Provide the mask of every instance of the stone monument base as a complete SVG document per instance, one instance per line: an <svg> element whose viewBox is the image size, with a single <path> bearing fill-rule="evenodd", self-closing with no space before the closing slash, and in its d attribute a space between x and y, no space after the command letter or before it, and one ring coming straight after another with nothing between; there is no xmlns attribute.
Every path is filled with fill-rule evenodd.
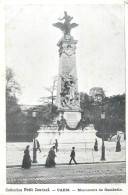
<svg viewBox="0 0 128 195"><path fill-rule="evenodd" d="M46 130L42 129L38 131L39 133L38 138L37 138L39 141L41 146L44 145L46 145L42 147L49 147L49 148L54 145L56 139L58 140L59 148L70 148L71 150L71 147L83 148L87 147L92 148L94 147L95 139L96 138L98 139L98 143L100 141L101 143L101 139L97 138L96 133L97 132L94 128L93 125L90 125L83 130L73 130L75 131L65 129L64 131L52 130Z"/></svg>

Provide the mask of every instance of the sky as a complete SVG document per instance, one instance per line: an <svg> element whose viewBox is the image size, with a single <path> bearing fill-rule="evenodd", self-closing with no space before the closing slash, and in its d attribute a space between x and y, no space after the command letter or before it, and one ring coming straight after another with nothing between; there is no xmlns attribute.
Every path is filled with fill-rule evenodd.
<svg viewBox="0 0 128 195"><path fill-rule="evenodd" d="M68 15L73 16L72 22L79 24L79 26L73 29L71 33L75 40L78 40L76 52L76 61L78 81L79 92L84 92L88 93L92 87L101 87L104 89L106 96L110 96L125 93L125 59L124 14L124 5L116 4L112 4L104 5L106 4L70 5L44 5L40 4L36 5L15 5L17 4L10 5L8 4L6 8L6 66L10 67L14 70L17 80L21 86L22 93L18 96L20 104L38 104L41 97L48 96L51 94L44 88L51 86L53 76L58 75L59 65L59 57L57 44L63 35L60 30L52 26L52 24L58 22L58 18L64 16L64 11L68 11Z"/></svg>

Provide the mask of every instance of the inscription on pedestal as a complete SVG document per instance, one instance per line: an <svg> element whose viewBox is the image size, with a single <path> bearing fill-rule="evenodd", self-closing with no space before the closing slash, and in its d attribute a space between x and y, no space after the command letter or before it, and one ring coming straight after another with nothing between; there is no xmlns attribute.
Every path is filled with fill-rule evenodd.
<svg viewBox="0 0 128 195"><path fill-rule="evenodd" d="M80 120L81 118L81 113L79 112L64 112L64 116L67 122L68 126L73 127L71 128L75 128Z"/></svg>

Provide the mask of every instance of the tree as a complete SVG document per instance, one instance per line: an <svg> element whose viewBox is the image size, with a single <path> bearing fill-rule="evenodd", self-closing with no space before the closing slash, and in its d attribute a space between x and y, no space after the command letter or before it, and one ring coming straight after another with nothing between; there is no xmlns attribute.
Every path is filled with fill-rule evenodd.
<svg viewBox="0 0 128 195"><path fill-rule="evenodd" d="M109 123L109 132L113 133L111 134L116 134L117 131L121 131L125 132L125 94L121 94L123 95L118 95L106 98L106 111L107 119Z"/></svg>
<svg viewBox="0 0 128 195"><path fill-rule="evenodd" d="M41 125L49 125L53 123L53 119L57 117L58 113L57 107L54 105L53 104L53 109L51 113L51 105L49 104L45 104L47 105L37 106L37 119L41 127Z"/></svg>
<svg viewBox="0 0 128 195"><path fill-rule="evenodd" d="M17 97L18 93L22 92L21 91L20 85L18 83L15 78L15 75L12 69L11 68L7 68L6 73L6 105L9 106L15 106L13 105L17 106L18 104L18 99Z"/></svg>
<svg viewBox="0 0 128 195"><path fill-rule="evenodd" d="M26 112L22 111L21 107L18 103L18 97L17 97L21 90L19 83L16 81L14 72L13 71L11 68L7 68L6 75L6 129L7 141L12 141L16 142L21 141L32 141L35 135L36 135L37 129L38 131L40 127L38 121L32 116L33 108L26 110Z"/></svg>
<svg viewBox="0 0 128 195"><path fill-rule="evenodd" d="M85 93L81 92L83 93L80 93L80 103L82 112L82 116L85 118L89 118L90 120L94 125L95 129L98 131L97 136L102 138L104 133L104 137L106 139L111 135L116 135L117 133L117 131L121 131L125 132L125 94L121 95L117 95L110 97L105 97L102 105L102 102L95 102L91 100L89 96ZM103 125L103 121L101 118L102 109L104 109L106 117L105 118L104 123ZM103 126L104 124L104 128ZM104 129L104 132L103 131Z"/></svg>
<svg viewBox="0 0 128 195"><path fill-rule="evenodd" d="M54 93L56 92L57 88L57 76L53 77L53 82L51 86L49 87L45 87L46 90L50 92L50 96L48 97L47 98L47 99L51 100L51 112L53 112L53 107L54 101L56 97Z"/></svg>
<svg viewBox="0 0 128 195"><path fill-rule="evenodd" d="M21 119L22 112L19 105L18 104L18 100L17 96L20 91L21 91L20 86L17 82L15 78L15 75L12 69L11 68L7 68L6 73L6 124L7 140L8 140L11 135L12 139L15 133L15 136L18 132L19 127L18 125L19 119Z"/></svg>
<svg viewBox="0 0 128 195"><path fill-rule="evenodd" d="M38 110L38 115L39 119L41 116L42 122L42 123L46 125L54 123L53 122L54 118L56 118L58 114L57 107L54 102L56 99L56 93L55 95L57 88L57 76L53 77L52 85L48 87L45 87L45 88L49 93L50 91L50 96L46 97L42 97L40 98L40 102L44 104L40 107L39 105ZM43 117L42 115L43 113Z"/></svg>
<svg viewBox="0 0 128 195"><path fill-rule="evenodd" d="M86 119L84 120L90 119L91 122L92 116L91 118L92 112L93 107L92 102L89 95L87 93L81 92L80 95L80 105L82 114L82 118Z"/></svg>

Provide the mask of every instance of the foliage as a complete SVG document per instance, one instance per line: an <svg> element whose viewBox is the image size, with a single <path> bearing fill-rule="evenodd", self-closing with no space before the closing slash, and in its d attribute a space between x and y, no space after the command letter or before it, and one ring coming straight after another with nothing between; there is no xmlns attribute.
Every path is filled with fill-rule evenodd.
<svg viewBox="0 0 128 195"><path fill-rule="evenodd" d="M81 93L80 104L82 111L82 115L84 119L89 118L90 120L94 125L96 130L98 130L98 131L97 135L102 138L104 133L104 138L107 139L110 135L114 135L118 132L116 131L121 131L125 132L125 94L121 95L118 95L110 97L106 97L102 103L96 103L92 101L86 93ZM103 119L101 119L101 115L102 111L105 111L105 116L106 114L105 120Z"/></svg>
<svg viewBox="0 0 128 195"><path fill-rule="evenodd" d="M7 68L6 73L6 136L7 141L15 141L13 142L20 141L32 141L33 138L37 129L38 125L33 121L32 114L29 113L31 112L25 113L23 112L19 104L18 103L18 94L20 94L21 90L20 86L16 80L15 77L15 75L12 69L11 68Z"/></svg>
<svg viewBox="0 0 128 195"><path fill-rule="evenodd" d="M22 112L19 105L18 104L17 94L20 92L20 85L16 82L15 75L12 69L11 68L7 68L6 73L6 127L7 139L8 141L8 136L11 135L13 136L15 134L16 136L18 132L16 131L19 129L18 125L20 117L22 113Z"/></svg>
<svg viewBox="0 0 128 195"><path fill-rule="evenodd" d="M20 107L18 103L18 95L21 91L20 86L16 81L14 72L9 68L7 68L6 77L6 123L7 141L10 134L14 139L14 135L18 137L24 134L28 140L29 138L31 142L36 133L39 129L41 125L49 125L54 123L54 120L57 116L59 114L57 108L54 103L55 98L56 86L56 81L55 77L51 86L45 89L51 93L49 97L42 98L43 102L43 105L36 106L35 108L31 108L23 112ZM121 95L118 95L110 97L105 97L103 102L94 102L87 93L81 92L80 95L80 103L82 114L82 119L86 121L90 120L94 125L95 129L98 131L97 136L107 139L111 135L116 135L117 131L121 131L125 132L125 94ZM101 119L101 114L104 110L106 115L105 119ZM35 109L36 111L36 117L33 117L32 114ZM23 142L25 140L25 136L24 138Z"/></svg>
<svg viewBox="0 0 128 195"><path fill-rule="evenodd" d="M40 100L43 104L43 105L46 104L48 105L51 104L51 112L53 112L54 102L56 98L55 94L57 89L57 76L56 76L52 78L54 79L53 80L51 86L47 87L45 87L45 91L46 89L50 94L50 96L48 97L41 97Z"/></svg>
<svg viewBox="0 0 128 195"><path fill-rule="evenodd" d="M7 68L6 73L6 123L7 141L32 141L32 140L36 135L37 137L37 130L39 130L41 125L44 124L48 125L49 124L53 123L54 118L56 117L58 112L57 108L54 104L54 98L55 100L54 93L55 89L56 91L56 81L54 78L53 84L51 88L47 88L51 94L50 98L49 96L48 98L49 102L48 103L41 106L37 106L34 108L30 108L25 110L25 111L21 109L20 105L18 103L18 95L21 91L20 86L17 81L16 81L14 72L11 68ZM36 109L36 117L33 117L33 113Z"/></svg>
<svg viewBox="0 0 128 195"><path fill-rule="evenodd" d="M43 125L48 125L52 124L55 118L57 117L58 113L57 107L53 104L54 105L49 104L45 104L47 105L37 106L37 119L40 126Z"/></svg>
<svg viewBox="0 0 128 195"><path fill-rule="evenodd" d="M53 123L55 118L57 117L58 113L57 106L55 106L55 102L56 98L55 94L57 89L57 77L55 77L57 76L53 77L53 80L51 86L47 87L45 87L45 91L46 89L50 94L50 96L46 97L41 97L40 100L41 104L42 102L42 106L37 106L37 115L38 121L40 125L49 125Z"/></svg>
<svg viewBox="0 0 128 195"><path fill-rule="evenodd" d="M14 106L16 105L17 107L18 103L17 94L21 91L20 86L16 81L15 79L15 75L12 69L11 68L7 68L6 73L6 105L9 106Z"/></svg>

